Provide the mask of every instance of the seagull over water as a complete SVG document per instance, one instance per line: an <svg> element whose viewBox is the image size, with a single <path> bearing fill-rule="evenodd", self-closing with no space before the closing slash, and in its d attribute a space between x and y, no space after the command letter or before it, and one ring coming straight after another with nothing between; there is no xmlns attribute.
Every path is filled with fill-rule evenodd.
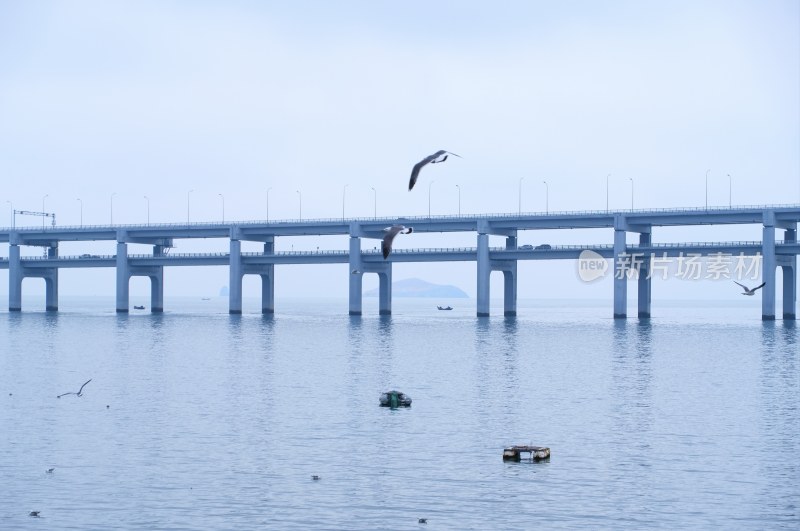
<svg viewBox="0 0 800 531"><path fill-rule="evenodd" d="M444 150L440 150L435 153L426 157L422 160L413 166L409 183L409 191L413 188L418 178L420 170L426 165L444 162L448 157L448 155L453 155L462 158L460 155Z"/></svg>
<svg viewBox="0 0 800 531"><path fill-rule="evenodd" d="M82 391L85 386L90 382L92 381L91 379L87 381L82 385L77 393L73 392L68 392L57 396L57 398L61 398L63 396L69 395L73 394L79 397L82 396Z"/></svg>
<svg viewBox="0 0 800 531"><path fill-rule="evenodd" d="M766 282L764 282L761 284L751 289L744 285L735 281L734 282L745 290L742 294L743 295L749 296L753 296L757 290L765 286Z"/></svg>
<svg viewBox="0 0 800 531"><path fill-rule="evenodd" d="M394 225L383 230L387 233L383 238L381 247L384 260L387 259L392 249L392 243L397 234L409 234L413 232L413 227L406 227L402 225Z"/></svg>

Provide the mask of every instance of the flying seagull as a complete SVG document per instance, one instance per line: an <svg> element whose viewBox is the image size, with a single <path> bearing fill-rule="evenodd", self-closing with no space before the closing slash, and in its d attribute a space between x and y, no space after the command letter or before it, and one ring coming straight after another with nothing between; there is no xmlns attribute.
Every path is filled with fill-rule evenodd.
<svg viewBox="0 0 800 531"><path fill-rule="evenodd" d="M57 396L57 398L61 398L62 396L69 395L73 394L79 397L82 396L82 391L85 386L90 382L92 381L91 379L87 381L82 385L77 393L73 392L68 392Z"/></svg>
<svg viewBox="0 0 800 531"><path fill-rule="evenodd" d="M453 155L461 158L461 156L445 150L440 150L435 153L425 158L413 166L409 183L409 191L413 188L418 178L419 173L422 168L429 163L434 164L443 162L448 159L448 155ZM439 158L443 156L443 158Z"/></svg>
<svg viewBox="0 0 800 531"><path fill-rule="evenodd" d="M402 225L394 225L383 230L388 234L384 236L381 247L384 259L387 259L392 249L392 242L398 233L405 234L409 234L413 232L413 227L406 227Z"/></svg>
<svg viewBox="0 0 800 531"><path fill-rule="evenodd" d="M753 296L757 290L765 286L766 282L764 282L761 284L751 289L746 286L735 281L734 282L745 290L742 294L743 295L749 296Z"/></svg>

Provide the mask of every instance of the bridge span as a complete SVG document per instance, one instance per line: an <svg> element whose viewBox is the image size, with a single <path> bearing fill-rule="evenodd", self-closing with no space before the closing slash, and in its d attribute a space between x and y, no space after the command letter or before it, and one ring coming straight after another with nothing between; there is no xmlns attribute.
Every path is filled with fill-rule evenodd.
<svg viewBox="0 0 800 531"><path fill-rule="evenodd" d="M627 318L627 292L629 280L637 281L638 317L650 317L652 272L655 259L688 255L711 257L717 255L760 256L762 260L762 319L776 319L776 270L783 267L783 319L796 319L797 259L800 249L797 237L800 205L776 205L752 207L664 209L609 212L605 211L418 217L226 222L66 227L17 227L0 229L0 242L8 243L8 258L0 259L0 269L9 269L9 312L22 311L22 280L28 276L45 279L47 311L58 310L58 271L62 268L116 267L116 311L129 311L129 283L131 276L145 276L151 279L151 312L163 312L163 267L222 265L229 266L229 312L242 313L242 278L249 273L262 277L262 313L274 313L275 265L347 263L350 315L362 314L362 276L367 273L379 275L379 313L391 314L391 275L393 262L477 261L477 316L489 316L490 276L494 270L504 273L504 314L516 315L517 265L520 260L578 259L586 249L613 261L613 317ZM385 261L379 251L361 249L362 240L382 239L384 227L397 223L414 227L414 232L475 232L476 247L455 248L397 249ZM652 237L654 227L712 225L753 224L761 226L761 241L669 243L654 243ZM612 243L521 248L517 242L518 231L603 228L613 230ZM290 236L318 236L323 235L349 235L349 249L309 252L275 252L275 238ZM169 254L175 239L218 238L229 239L229 253ZM59 242L116 241L116 254L59 256ZM152 254L128 254L128 244L152 244ZM241 241L262 242L263 252L241 252ZM21 246L45 247L44 256L21 256ZM489 247L489 235L506 237L504 247ZM627 244L627 233L638 233L639 244Z"/></svg>

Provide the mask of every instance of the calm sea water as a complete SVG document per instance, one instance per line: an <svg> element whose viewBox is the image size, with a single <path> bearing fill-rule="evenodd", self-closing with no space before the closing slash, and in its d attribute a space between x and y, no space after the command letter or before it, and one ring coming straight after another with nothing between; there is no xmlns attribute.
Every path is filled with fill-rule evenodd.
<svg viewBox="0 0 800 531"><path fill-rule="evenodd" d="M428 301L395 299L394 316L347 317L345 301L277 301L277 314L227 315L226 300L170 302L166 314L115 315L111 299L63 299L57 315L31 309L19 314L1 313L0 408L0 529L421 529L418 518L428 518L423 529L646 528L796 529L800 524L800 349L795 322L761 323L758 304L655 307L652 321L610 319L610 305L521 301L518 318L475 318L473 301ZM515 444L549 445L553 455L548 463L509 463L501 461L503 447ZM380 392L396 387L414 398L410 409L390 410L377 406ZM82 397L55 395L76 390L91 377ZM436 303L451 303L453 312L436 311Z"/></svg>

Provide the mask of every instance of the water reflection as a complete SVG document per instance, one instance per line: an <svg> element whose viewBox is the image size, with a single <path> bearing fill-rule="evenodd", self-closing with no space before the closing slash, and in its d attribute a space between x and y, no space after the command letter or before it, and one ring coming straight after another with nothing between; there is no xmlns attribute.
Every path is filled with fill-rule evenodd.
<svg viewBox="0 0 800 531"><path fill-rule="evenodd" d="M760 380L760 393L762 417L761 426L764 449L767 455L796 456L800 451L800 440L797 436L800 422L800 353L797 346L795 322L787 320L777 325L775 321L765 321L762 325L762 342ZM760 463L761 473L765 479L761 496L765 503L772 511L783 515L787 522L796 520L798 516L797 497L786 493L785 485L800 485L800 465L796 459L765 460Z"/></svg>
<svg viewBox="0 0 800 531"><path fill-rule="evenodd" d="M652 382L652 326L650 320L640 320L631 324L626 320L616 319L613 326L612 345L610 356L611 365L609 395L612 424L611 431L616 446L624 450L624 462L617 467L618 471L642 493L653 488L653 472L651 466L656 456L651 455L652 432L654 421Z"/></svg>

